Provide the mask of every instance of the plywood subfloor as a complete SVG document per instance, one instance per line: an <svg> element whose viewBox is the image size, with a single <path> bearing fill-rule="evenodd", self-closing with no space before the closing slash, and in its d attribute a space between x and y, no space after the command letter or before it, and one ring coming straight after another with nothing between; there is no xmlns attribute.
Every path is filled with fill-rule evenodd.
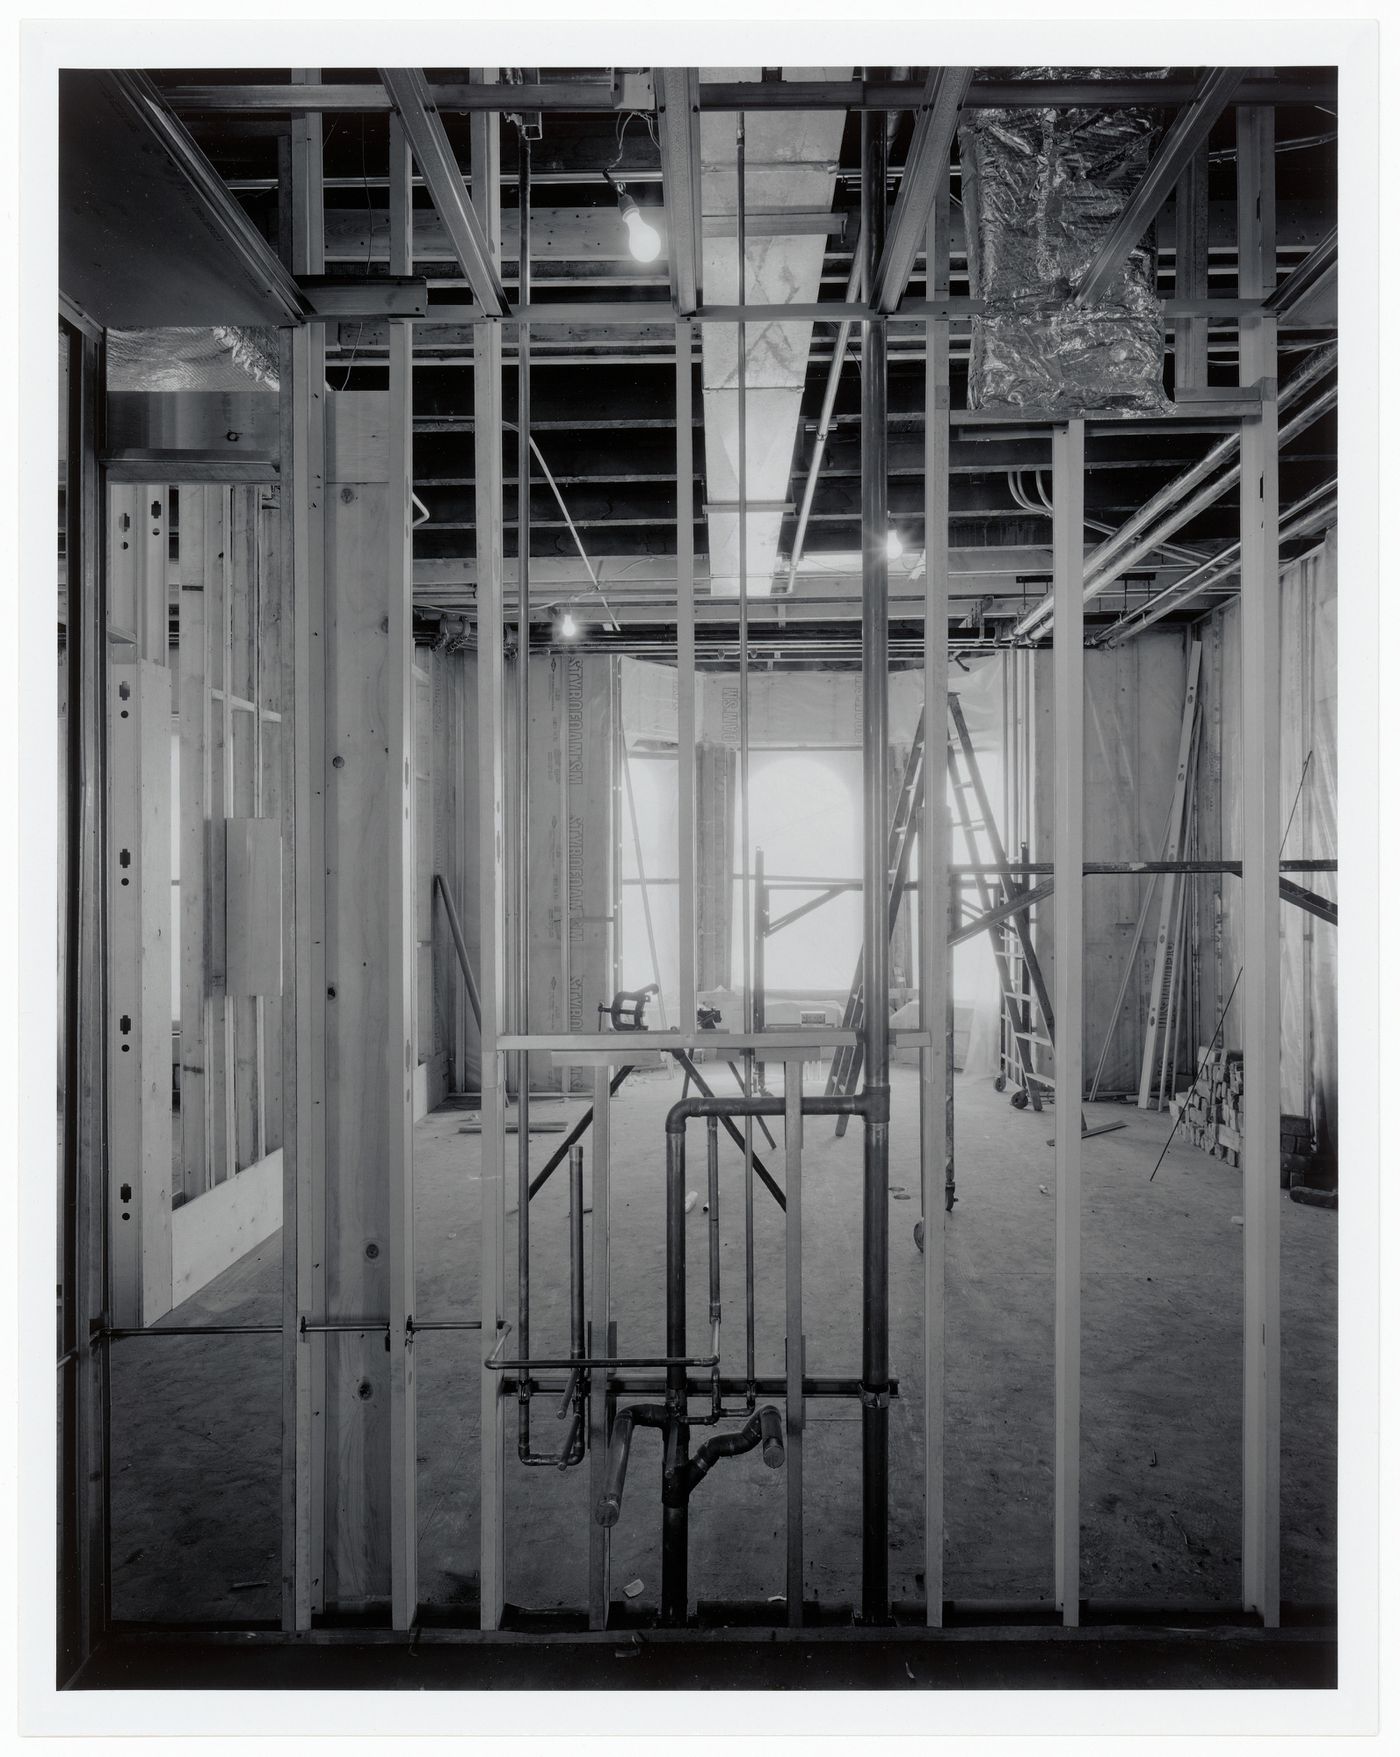
<svg viewBox="0 0 1400 1757"><path fill-rule="evenodd" d="M1242 1203L1239 1174L1189 1147L1173 1147L1154 1183L1147 1179L1168 1128L1164 1117L1101 1104L1089 1120L1124 1119L1127 1128L1084 1143L1083 1588L1086 1597L1232 1605L1239 1590ZM988 1081L957 1080L959 1202L948 1223L946 1595L968 1599L1052 1597L1054 1179L1051 1116L1015 1111ZM119 1619L189 1622L277 1616L279 1571L280 1369L276 1336L122 1342L113 1348L113 1614ZM1335 1599L1336 1449L1336 1216L1283 1198L1283 1598L1312 1603ZM423 1604L469 1614L478 1590L478 1335L426 1334L419 1341L419 1554ZM891 1362L902 1392L891 1408L891 1592L896 1601L922 1598L921 1260L911 1237L918 1205L916 1076L895 1069L891 1161ZM628 1084L613 1106L613 1295L622 1352L661 1352L663 1333L664 1116L681 1085L663 1074ZM807 1353L812 1374L857 1374L860 1360L860 1133L809 1122L805 1158ZM701 1600L762 1600L783 1591L785 1479L752 1454L717 1465L692 1499L691 1592ZM480 1137L460 1134L461 1111L439 1110L416 1128L419 1320L476 1316ZM538 1609L586 1603L587 1471L525 1470L514 1463L514 1407L510 1407L508 1601ZM812 1403L806 1454L808 1596L833 1606L858 1600L860 1564L860 1418L855 1403ZM640 1580L639 1608L656 1604L659 1590L659 1462L657 1436L639 1433L614 1547L614 1591ZM566 1179L559 1173L532 1203L535 1352L564 1352L567 1341ZM281 1241L274 1236L171 1317L173 1322L278 1320ZM755 1191L758 1371L783 1370L782 1216L760 1184ZM725 1372L743 1372L742 1158L720 1137ZM706 1336L704 1129L691 1127L689 1186L702 1194L689 1219L692 1341ZM534 1444L562 1439L551 1398L535 1402ZM559 1143L551 1133L531 1143L536 1170ZM579 1113L574 1103L539 1107L550 1121ZM515 1263L513 1200L507 1262Z"/></svg>

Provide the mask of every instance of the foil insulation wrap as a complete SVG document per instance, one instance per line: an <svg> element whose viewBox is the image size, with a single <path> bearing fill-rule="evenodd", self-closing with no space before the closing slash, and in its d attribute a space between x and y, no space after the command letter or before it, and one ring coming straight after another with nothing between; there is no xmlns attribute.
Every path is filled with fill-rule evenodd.
<svg viewBox="0 0 1400 1757"><path fill-rule="evenodd" d="M1155 246L1136 246L1101 298L1089 306L1067 311L1066 302L1129 201L1148 166L1159 128L1153 112L1145 109L1020 108L965 110L959 130L961 183L971 295L986 302L985 315L973 318L967 406L995 412L1034 407L1068 415L1099 411L1161 412L1169 406L1163 390L1164 324L1161 304L1155 294Z"/></svg>
<svg viewBox="0 0 1400 1757"><path fill-rule="evenodd" d="M276 330L216 325L210 328L159 328L108 332L107 380L110 391L194 391L227 393L263 390L274 392L278 389L278 354Z"/></svg>

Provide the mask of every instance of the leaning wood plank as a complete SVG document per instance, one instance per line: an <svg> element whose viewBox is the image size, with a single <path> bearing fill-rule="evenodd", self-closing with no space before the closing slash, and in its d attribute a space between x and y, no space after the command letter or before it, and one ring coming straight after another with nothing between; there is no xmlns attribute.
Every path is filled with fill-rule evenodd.
<svg viewBox="0 0 1400 1757"><path fill-rule="evenodd" d="M196 1200L186 1202L172 1214L172 1287L175 1306L196 1294L224 1270L271 1237L281 1225L283 1161L279 1149Z"/></svg>

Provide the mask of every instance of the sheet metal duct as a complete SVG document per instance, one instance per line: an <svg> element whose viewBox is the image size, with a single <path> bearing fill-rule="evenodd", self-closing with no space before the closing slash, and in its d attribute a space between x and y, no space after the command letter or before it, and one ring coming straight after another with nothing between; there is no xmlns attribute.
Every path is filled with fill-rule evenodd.
<svg viewBox="0 0 1400 1757"><path fill-rule="evenodd" d="M225 326L205 328L168 328L108 331L107 385L110 392L215 392L234 393L262 390L276 392L279 384L276 330Z"/></svg>
<svg viewBox="0 0 1400 1757"><path fill-rule="evenodd" d="M998 410L1028 407L1070 413L1106 410L1163 411L1163 316L1155 291L1154 250L1140 243L1095 302L1072 308L1066 303L1129 202L1148 167L1158 131L1155 112L1144 109L1026 109L965 110L959 132L962 190L971 292L988 303L985 316L974 319L968 385L968 407Z"/></svg>
<svg viewBox="0 0 1400 1757"><path fill-rule="evenodd" d="M808 321L747 326L746 480L748 502L759 504L747 517L746 568L749 594L762 597L772 590L778 562L778 547L806 378L813 325ZM746 120L745 208L747 216L830 209L846 115L844 111L751 113ZM703 325L703 397L711 595L734 597L739 593L739 491L738 332L728 324ZM738 255L734 224L737 207L735 115L701 113L701 205L706 218L703 281L706 304L734 305L739 299ZM817 300L826 241L825 236L748 236L745 298L752 303L803 303ZM849 67L784 69L785 81L844 80L852 75ZM701 70L701 83L716 79L758 81L762 69L710 68ZM715 216L725 216L726 235L714 236L709 229Z"/></svg>

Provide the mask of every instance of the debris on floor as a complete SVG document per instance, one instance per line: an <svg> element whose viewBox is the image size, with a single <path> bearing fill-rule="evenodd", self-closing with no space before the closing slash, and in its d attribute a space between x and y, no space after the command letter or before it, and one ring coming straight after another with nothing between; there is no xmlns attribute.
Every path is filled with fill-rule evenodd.
<svg viewBox="0 0 1400 1757"><path fill-rule="evenodd" d="M643 1592L645 1583L639 1578L635 1578L624 1586L624 1593L629 1598L635 1598Z"/></svg>
<svg viewBox="0 0 1400 1757"><path fill-rule="evenodd" d="M692 1212L696 1206L698 1201L698 1193L692 1190L687 1192L684 1203L684 1211L688 1213Z"/></svg>

